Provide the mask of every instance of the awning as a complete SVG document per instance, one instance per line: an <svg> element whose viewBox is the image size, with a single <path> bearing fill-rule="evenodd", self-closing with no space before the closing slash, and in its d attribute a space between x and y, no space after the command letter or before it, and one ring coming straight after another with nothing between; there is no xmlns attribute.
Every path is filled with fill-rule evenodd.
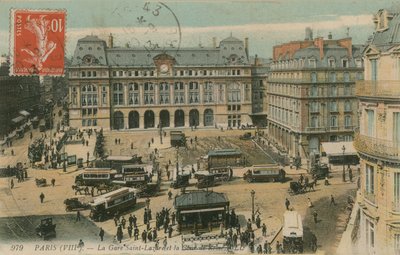
<svg viewBox="0 0 400 255"><path fill-rule="evenodd" d="M25 118L23 116L19 116L17 117L12 119L12 122L17 124L18 123L19 123L23 121L24 121Z"/></svg>
<svg viewBox="0 0 400 255"><path fill-rule="evenodd" d="M220 211L224 211L226 209L223 207L219 207L217 208L208 208L204 209L190 210L183 210L179 212L182 214L192 213L203 212Z"/></svg>
<svg viewBox="0 0 400 255"><path fill-rule="evenodd" d="M321 142L322 148L322 149L326 154L328 157L331 156L342 156L343 154L343 145L345 149L344 151L344 155L357 155L357 151L355 149L353 145L353 142L323 142L322 144Z"/></svg>
<svg viewBox="0 0 400 255"><path fill-rule="evenodd" d="M31 116L30 115L30 113L24 110L20 110L22 111L19 111L19 114L25 117Z"/></svg>

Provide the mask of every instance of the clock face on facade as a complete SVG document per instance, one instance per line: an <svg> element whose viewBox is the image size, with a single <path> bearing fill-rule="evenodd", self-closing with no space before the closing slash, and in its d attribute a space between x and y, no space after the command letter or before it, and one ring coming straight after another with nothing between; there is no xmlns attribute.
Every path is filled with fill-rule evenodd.
<svg viewBox="0 0 400 255"><path fill-rule="evenodd" d="M167 64L162 64L160 67L160 72L164 74L166 74L169 70L169 68Z"/></svg>

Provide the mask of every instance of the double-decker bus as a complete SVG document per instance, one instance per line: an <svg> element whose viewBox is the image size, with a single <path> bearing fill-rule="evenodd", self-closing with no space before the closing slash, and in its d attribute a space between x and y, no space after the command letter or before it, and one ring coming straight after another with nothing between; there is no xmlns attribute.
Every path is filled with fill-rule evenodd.
<svg viewBox="0 0 400 255"><path fill-rule="evenodd" d="M92 219L95 221L103 221L113 216L116 212L121 213L124 211L131 209L136 205L136 197L135 195L137 191L136 189L125 187L116 190L99 196L94 199L94 202L90 203L91 208L90 217Z"/></svg>
<svg viewBox="0 0 400 255"><path fill-rule="evenodd" d="M96 186L102 184L111 184L112 181L117 173L117 171L109 168L87 168L80 174L75 177L75 184L78 186L84 185L89 186Z"/></svg>

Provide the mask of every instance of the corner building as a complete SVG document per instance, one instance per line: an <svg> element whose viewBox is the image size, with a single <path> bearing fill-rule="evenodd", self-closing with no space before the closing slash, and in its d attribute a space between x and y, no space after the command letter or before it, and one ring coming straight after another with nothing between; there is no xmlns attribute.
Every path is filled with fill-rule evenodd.
<svg viewBox="0 0 400 255"><path fill-rule="evenodd" d="M353 45L350 37L335 40L330 33L327 39L320 37L313 39L311 28L307 28L305 40L286 43L273 47L273 60L267 86L268 130L269 138L281 152L287 153L292 157L299 155L305 158L313 151L320 152L320 142L339 141L352 141L354 130L357 126L358 121L357 110L357 101L355 95L355 81L363 78L363 65L361 53L361 46Z"/></svg>
<svg viewBox="0 0 400 255"><path fill-rule="evenodd" d="M101 127L114 130L142 128L167 127L211 126L236 127L247 123L252 124L250 116L252 112L251 97L251 67L248 56L248 38L244 42L231 36L221 41L218 47L214 38L213 47L181 48L158 49L149 51L144 48L114 47L112 34L108 39L108 44L96 36L88 36L78 40L73 59L69 72L70 125L74 127Z"/></svg>
<svg viewBox="0 0 400 255"><path fill-rule="evenodd" d="M356 134L354 145L360 156L361 184L358 194L359 216L358 249L360 254L400 254L400 118L400 15L399 10L381 10L374 16L375 31L363 53L365 62L365 81L357 83L356 95L359 99L360 125L359 133Z"/></svg>

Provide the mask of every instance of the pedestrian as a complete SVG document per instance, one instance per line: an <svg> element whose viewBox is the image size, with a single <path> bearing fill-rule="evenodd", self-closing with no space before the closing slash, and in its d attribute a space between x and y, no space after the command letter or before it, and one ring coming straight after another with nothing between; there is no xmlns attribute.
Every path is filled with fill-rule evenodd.
<svg viewBox="0 0 400 255"><path fill-rule="evenodd" d="M309 197L308 198L308 207L311 208L313 207L313 204Z"/></svg>
<svg viewBox="0 0 400 255"><path fill-rule="evenodd" d="M80 216L80 212L81 211L77 210L76 218L76 222L81 220Z"/></svg>
<svg viewBox="0 0 400 255"><path fill-rule="evenodd" d="M150 149L151 144L152 143L148 142L148 146Z"/></svg>
<svg viewBox="0 0 400 255"><path fill-rule="evenodd" d="M14 150L12 149L11 151L11 155L14 156Z"/></svg>
<svg viewBox="0 0 400 255"><path fill-rule="evenodd" d="M78 244L78 247L81 248L85 247L84 246L84 243L81 238Z"/></svg>
<svg viewBox="0 0 400 255"><path fill-rule="evenodd" d="M262 254L262 246L260 243L257 247L257 252L258 254Z"/></svg>
<svg viewBox="0 0 400 255"><path fill-rule="evenodd" d="M116 137L115 140L115 145L117 145L118 141Z"/></svg>
<svg viewBox="0 0 400 255"><path fill-rule="evenodd" d="M129 238L133 237L132 236L132 225L129 225L127 229L128 231Z"/></svg>
<svg viewBox="0 0 400 255"><path fill-rule="evenodd" d="M260 228L261 226L261 220L259 215L257 215L256 220L256 224L257 228Z"/></svg>
<svg viewBox="0 0 400 255"><path fill-rule="evenodd" d="M172 225L175 225L176 216L175 212L172 212L171 217L172 221Z"/></svg>
<svg viewBox="0 0 400 255"><path fill-rule="evenodd" d="M94 197L94 186L92 186L91 189L91 196Z"/></svg>
<svg viewBox="0 0 400 255"><path fill-rule="evenodd" d="M54 187L55 185L55 181L54 177L51 181L52 186Z"/></svg>
<svg viewBox="0 0 400 255"><path fill-rule="evenodd" d="M121 221L121 222L123 229L125 229L126 221L123 215Z"/></svg>
<svg viewBox="0 0 400 255"><path fill-rule="evenodd" d="M42 192L40 195L40 199L41 203L43 203L45 196Z"/></svg>
<svg viewBox="0 0 400 255"><path fill-rule="evenodd" d="M277 241L276 246L276 250L279 255L280 252L280 245L279 241Z"/></svg>
<svg viewBox="0 0 400 255"><path fill-rule="evenodd" d="M190 139L190 143L192 146L193 142L193 138Z"/></svg>
<svg viewBox="0 0 400 255"><path fill-rule="evenodd" d="M335 200L332 194L331 193L330 204L331 205L333 205L331 204L336 205Z"/></svg>
<svg viewBox="0 0 400 255"><path fill-rule="evenodd" d="M90 141L86 140L86 146L88 146L89 142Z"/></svg>
<svg viewBox="0 0 400 255"><path fill-rule="evenodd" d="M147 243L147 235L146 230L143 230L142 235L142 241L145 243Z"/></svg>
<svg viewBox="0 0 400 255"><path fill-rule="evenodd" d="M103 241L104 235L105 233L103 229L101 227L100 230L99 234L101 241Z"/></svg>
<svg viewBox="0 0 400 255"><path fill-rule="evenodd" d="M31 132L30 132L30 137L31 141L33 137L33 133Z"/></svg>
<svg viewBox="0 0 400 255"><path fill-rule="evenodd" d="M286 197L285 203L286 209L287 210L289 210L290 202Z"/></svg>
<svg viewBox="0 0 400 255"><path fill-rule="evenodd" d="M353 178L352 170L353 169L349 168L349 177L351 183Z"/></svg>
<svg viewBox="0 0 400 255"><path fill-rule="evenodd" d="M168 199L171 200L172 198L172 194L171 190L169 190L168 195Z"/></svg>
<svg viewBox="0 0 400 255"><path fill-rule="evenodd" d="M139 234L139 230L136 225L134 228L134 239L135 241L138 240Z"/></svg>
<svg viewBox="0 0 400 255"><path fill-rule="evenodd" d="M316 210L315 209L313 213L314 223L317 223L318 221L317 216L318 218L318 214Z"/></svg>
<svg viewBox="0 0 400 255"><path fill-rule="evenodd" d="M118 142L118 144L121 144L121 141L119 137Z"/></svg>
<svg viewBox="0 0 400 255"><path fill-rule="evenodd" d="M133 148L133 143L131 143L131 151Z"/></svg>
<svg viewBox="0 0 400 255"><path fill-rule="evenodd" d="M163 247L166 248L168 243L167 238L165 235L163 242Z"/></svg>
<svg viewBox="0 0 400 255"><path fill-rule="evenodd" d="M171 238L172 236L173 229L171 224L170 226L169 224L168 231L168 238Z"/></svg>
<svg viewBox="0 0 400 255"><path fill-rule="evenodd" d="M267 228L265 223L263 223L262 228L262 236L266 237L267 233Z"/></svg>
<svg viewBox="0 0 400 255"><path fill-rule="evenodd" d="M151 138L151 142L153 145L154 141L154 138Z"/></svg>
<svg viewBox="0 0 400 255"><path fill-rule="evenodd" d="M170 172L167 168L167 180L170 180Z"/></svg>

